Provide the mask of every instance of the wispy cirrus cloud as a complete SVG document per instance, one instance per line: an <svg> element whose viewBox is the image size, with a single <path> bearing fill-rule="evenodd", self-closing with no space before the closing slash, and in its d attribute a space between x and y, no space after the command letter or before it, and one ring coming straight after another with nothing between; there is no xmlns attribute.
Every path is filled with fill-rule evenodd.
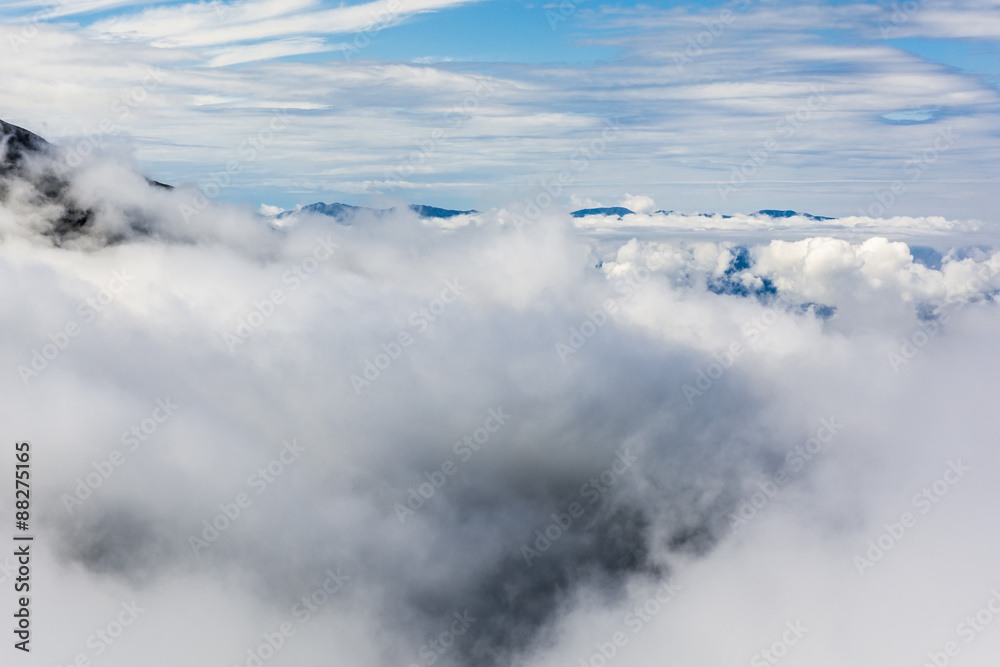
<svg viewBox="0 0 1000 667"><path fill-rule="evenodd" d="M212 67L219 67L250 62L269 60L299 55L322 53L350 49L351 45L345 42L331 44L320 38L289 38L284 39L244 45L228 46L215 49L206 50L205 53L209 58L205 65Z"/></svg>
<svg viewBox="0 0 1000 667"><path fill-rule="evenodd" d="M18 1L4 3L4 11L22 11L31 16L42 14L47 18L77 17L81 15L110 10L145 5L139 0L16 0Z"/></svg>
<svg viewBox="0 0 1000 667"><path fill-rule="evenodd" d="M99 39L144 41L158 47L174 47L193 48L312 35L340 35L392 26L416 14L442 10L479 0L383 0L328 8L316 0L295 0L291 2L268 0L258 2L248 1L225 5L220 2L148 7L136 15L114 17L96 22L88 28Z"/></svg>

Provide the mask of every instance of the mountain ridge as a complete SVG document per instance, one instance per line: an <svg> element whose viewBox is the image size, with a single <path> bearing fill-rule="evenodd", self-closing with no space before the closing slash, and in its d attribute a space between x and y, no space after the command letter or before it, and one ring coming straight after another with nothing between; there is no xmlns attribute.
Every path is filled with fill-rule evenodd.
<svg viewBox="0 0 1000 667"><path fill-rule="evenodd" d="M339 219L347 219L364 212L382 215L398 210L398 207L380 209L334 202L330 203L318 202L312 204L304 205L290 211L284 211L272 217L276 219L285 219L304 213L316 213ZM478 214L478 210L458 210L441 208L420 204L407 204L407 208L422 217L444 219L459 215ZM815 221L835 220L835 218L788 210L762 209L747 215L776 219L795 217L800 217ZM624 207L597 207L573 211L569 214L574 218L582 218L593 215L616 216L620 219L636 212ZM704 213L690 214L697 217L714 217L718 215L723 218L732 218L732 215ZM669 215L677 211L657 210L653 214Z"/></svg>
<svg viewBox="0 0 1000 667"><path fill-rule="evenodd" d="M40 136L22 127L0 120L0 176L20 175L35 186L37 199L58 202L64 206L66 212L57 222L53 231L57 236L83 227L92 219L93 212L74 205L69 194L69 183L60 169L50 168L30 175L26 173L26 157L32 154L41 155L53 153L58 147ZM316 202L271 216L278 221L304 213L316 213L330 217L347 224L360 213L365 212L380 216L399 210L400 207L378 208L351 205L338 202ZM476 214L480 211L449 209L423 204L407 204L407 209L426 219L447 219L462 215ZM582 218L594 215L616 216L620 219L635 212L625 207L614 206L579 209L570 213L573 218ZM797 216L814 221L832 220L833 218L789 210L763 209L748 215L777 219ZM144 177L150 186L173 190L173 186ZM10 194L8 186L0 182L0 202L6 201ZM669 215L674 211L658 210L654 214ZM701 217L713 217L718 214L694 214ZM55 159L50 167L62 166ZM721 215L726 219L733 216Z"/></svg>
<svg viewBox="0 0 1000 667"><path fill-rule="evenodd" d="M302 213L316 213L339 219L345 219L352 218L362 212L370 213L378 216L385 215L398 210L398 207L382 208L375 208L351 205L338 202L329 203L317 202L312 204L302 206L290 211L284 211L276 215L275 219L286 219ZM446 209L428 205L418 204L409 204L405 207L422 218L445 219L461 215L480 213L476 210L462 210Z"/></svg>
<svg viewBox="0 0 1000 667"><path fill-rule="evenodd" d="M575 218L581 218L593 215L609 215L616 216L620 219L626 215L636 214L636 212L624 207L616 206L614 207L602 207L582 209L571 212L570 215ZM815 215L791 210L763 209L747 215L769 217L775 219L793 217L797 216L816 221L832 220L836 218ZM693 215L699 217L713 217L718 214L723 218L731 218L731 215L720 214L698 213ZM652 214L669 215L677 211L660 209Z"/></svg>

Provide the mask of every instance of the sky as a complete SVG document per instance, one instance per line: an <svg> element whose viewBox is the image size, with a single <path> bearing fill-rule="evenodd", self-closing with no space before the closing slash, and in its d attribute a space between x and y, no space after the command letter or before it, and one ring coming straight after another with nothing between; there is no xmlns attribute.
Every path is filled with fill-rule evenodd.
<svg viewBox="0 0 1000 667"><path fill-rule="evenodd" d="M820 215L845 216L868 210L872 201L892 200L887 214L994 220L993 194L997 181L999 10L994 2L792 3L745 0L729 3L539 3L433 0L336 4L311 0L256 2L146 3L81 0L56 3L17 1L0 6L3 62L0 117L64 144L128 157L149 177L174 184L226 183L216 195L219 200L287 208L319 201L384 206L402 202L481 210L506 207L553 181L611 123L621 131L558 196L565 209L619 205L631 196L651 197L659 210L730 213L792 208ZM267 124L276 112L288 120L272 137Z"/></svg>

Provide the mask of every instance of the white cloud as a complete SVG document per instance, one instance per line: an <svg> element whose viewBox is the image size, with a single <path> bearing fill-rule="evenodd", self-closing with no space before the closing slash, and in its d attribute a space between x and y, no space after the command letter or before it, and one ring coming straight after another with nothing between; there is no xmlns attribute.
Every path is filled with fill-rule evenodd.
<svg viewBox="0 0 1000 667"><path fill-rule="evenodd" d="M294 36L355 33L381 30L416 14L435 11L477 0L418 0L404 3L398 0L375 0L370 2L324 10L316 0L299 0L293 3L268 0L263 2L244 2L231 5L216 3L169 5L150 8L135 16L111 18L94 24L90 29L93 34L103 39L121 39L147 41L157 47L207 47L256 40L270 40Z"/></svg>
<svg viewBox="0 0 1000 667"><path fill-rule="evenodd" d="M633 195L626 193L625 198L621 205L622 206L638 213L651 213L655 207L655 201L650 197L643 195Z"/></svg>
<svg viewBox="0 0 1000 667"><path fill-rule="evenodd" d="M289 56L336 51L343 51L351 46L346 43L331 45L320 39L296 39L295 38L259 43L251 45L223 48L206 52L211 58L206 65L213 67L222 67L235 64L280 58Z"/></svg>
<svg viewBox="0 0 1000 667"><path fill-rule="evenodd" d="M7 176L8 199L0 208L0 296L4 301L0 396L19 407L5 422L10 439L30 438L36 445L38 562L47 582L32 604L67 612L38 618L37 660L53 664L90 651L84 639L133 596L146 612L101 659L107 665L175 665L179 633L190 638L183 650L238 664L284 619L297 629L269 664L303 664L335 652L343 666L408 664L465 609L478 619L440 662L479 665L490 659L540 667L585 659L619 630L629 638L614 664L641 665L667 655L688 664L748 661L798 619L809 629L795 654L808 665L846 656L869 665L931 650L990 595L1000 534L980 517L997 499L990 472L998 463L987 409L995 393L1000 255L992 247L996 230L936 219L776 221L768 232L758 219L636 215L646 225L596 229L550 211L520 230L504 223L511 211L489 211L446 229L401 213L339 224L323 216L301 216L282 228L245 209L213 204L185 223L195 190L150 188L122 162L99 160L72 171L67 197L96 215L80 236L42 233L64 210L32 200L31 182ZM738 532L727 515L817 433L825 418L843 426ZM63 500L166 397L179 406L69 515ZM919 519L864 577L852 560L909 508ZM586 503L586 516L527 567L521 551L575 501ZM624 619L668 574L683 588L639 633ZM924 515L911 502L956 458L972 470ZM199 557L188 542L243 491L253 499ZM351 578L303 624L291 609L339 566ZM498 407L511 416L468 461L454 449ZM293 438L307 448L293 464L286 459L259 496L248 480ZM81 327L26 385L17 371L71 323ZM592 506L580 486L609 468L623 446L641 463L610 478ZM445 479L402 525L396 508L413 488ZM116 272L126 284L88 320L78 306L113 286ZM997 637L984 633L968 650L969 664L988 664ZM942 254L939 270L914 261L912 251L931 244ZM740 285L760 290L761 298L739 295ZM458 467L439 479L445 459ZM193 603L210 619L186 614ZM684 385L701 387L689 402Z"/></svg>
<svg viewBox="0 0 1000 667"><path fill-rule="evenodd" d="M334 661L344 667L422 664L429 646L466 608L478 619L436 664L543 667L586 662L620 630L626 635L613 664L747 664L798 619L809 629L788 664L919 664L992 594L1000 536L987 511L997 505L995 427L1000 262L995 215L997 92L982 82L875 40L893 9L869 4L791 7L752 4L700 51L685 51L722 9L604 8L574 16L593 41L621 49L622 58L581 65L289 58L359 44L348 35L461 3L427 0L379 22L389 0L329 9L316 1L158 4L89 25L83 19L112 2L63 2L60 17L32 34L20 16L32 3L7 3L0 117L46 134L82 159L56 202L38 192L44 160L0 181L0 358L7 441L29 438L36 446L37 595L37 664L67 664L92 653L86 638L133 598L147 611L100 659L103 665L242 664L289 617L295 628L267 667ZM406 210L341 220L315 215L268 218L295 205L345 194L378 207L398 206L397 194L484 211L441 221L419 220ZM994 2L925 6L899 25L899 35L989 36ZM568 529L555 528L624 447L639 457ZM293 606L321 586L330 568L349 572L349 582L302 623ZM625 619L673 575L682 590L638 632ZM924 514L914 502L958 458L972 469ZM1000 635L990 630L961 645L962 665L994 667ZM906 510L917 522L861 575L857 563ZM243 491L252 499L200 556L190 545ZM256 495L259 481L290 438L307 448ZM637 215L571 219L565 211L623 201ZM147 438L105 477L106 460L135 427ZM818 441L822 419L844 424L812 459L795 452ZM72 515L64 505L91 473L102 477ZM837 218L752 216L760 208L788 208ZM528 567L522 546L542 544L545 531L560 536ZM748 497L760 506L738 531L730 514ZM399 509L412 492L431 496L402 524ZM480 444L490 409L512 415ZM133 157L145 173L179 188L154 188L134 174ZM180 406L162 423L150 416L164 398ZM718 189L738 172L746 179L724 200ZM735 215L652 214L657 200L663 208ZM68 229L85 209L93 214L83 234ZM768 485L778 470L793 473L780 490ZM829 100L803 112L818 89ZM852 39L825 41L828 28Z"/></svg>

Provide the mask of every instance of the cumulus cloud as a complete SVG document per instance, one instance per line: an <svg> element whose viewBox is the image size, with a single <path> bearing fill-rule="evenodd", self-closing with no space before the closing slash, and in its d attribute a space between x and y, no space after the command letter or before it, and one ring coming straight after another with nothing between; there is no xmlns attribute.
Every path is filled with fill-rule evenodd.
<svg viewBox="0 0 1000 667"><path fill-rule="evenodd" d="M626 193L625 198L621 205L622 206L638 213L649 213L653 211L655 207L655 201L650 197L643 195L633 195Z"/></svg>
<svg viewBox="0 0 1000 667"><path fill-rule="evenodd" d="M663 215L578 221L548 208L530 222L497 208L442 226L402 208L390 214L357 213L348 223L304 212L282 225L244 208L207 201L189 216L199 190L157 186L132 173L129 162L107 157L60 169L63 152L39 147L15 157L7 140L0 215L3 357L7 439L33 442L39 591L35 598L38 664L70 664L79 653L108 665L207 663L290 665L334 659L340 665L551 665L615 659L615 664L752 662L779 643L802 664L920 662L955 640L967 665L990 664L998 636L984 629L972 645L954 628L991 598L1000 533L984 517L996 501L991 404L995 391L1000 265L991 228L927 217L902 227L882 219L782 220ZM114 642L95 639L133 602L142 610Z"/></svg>

